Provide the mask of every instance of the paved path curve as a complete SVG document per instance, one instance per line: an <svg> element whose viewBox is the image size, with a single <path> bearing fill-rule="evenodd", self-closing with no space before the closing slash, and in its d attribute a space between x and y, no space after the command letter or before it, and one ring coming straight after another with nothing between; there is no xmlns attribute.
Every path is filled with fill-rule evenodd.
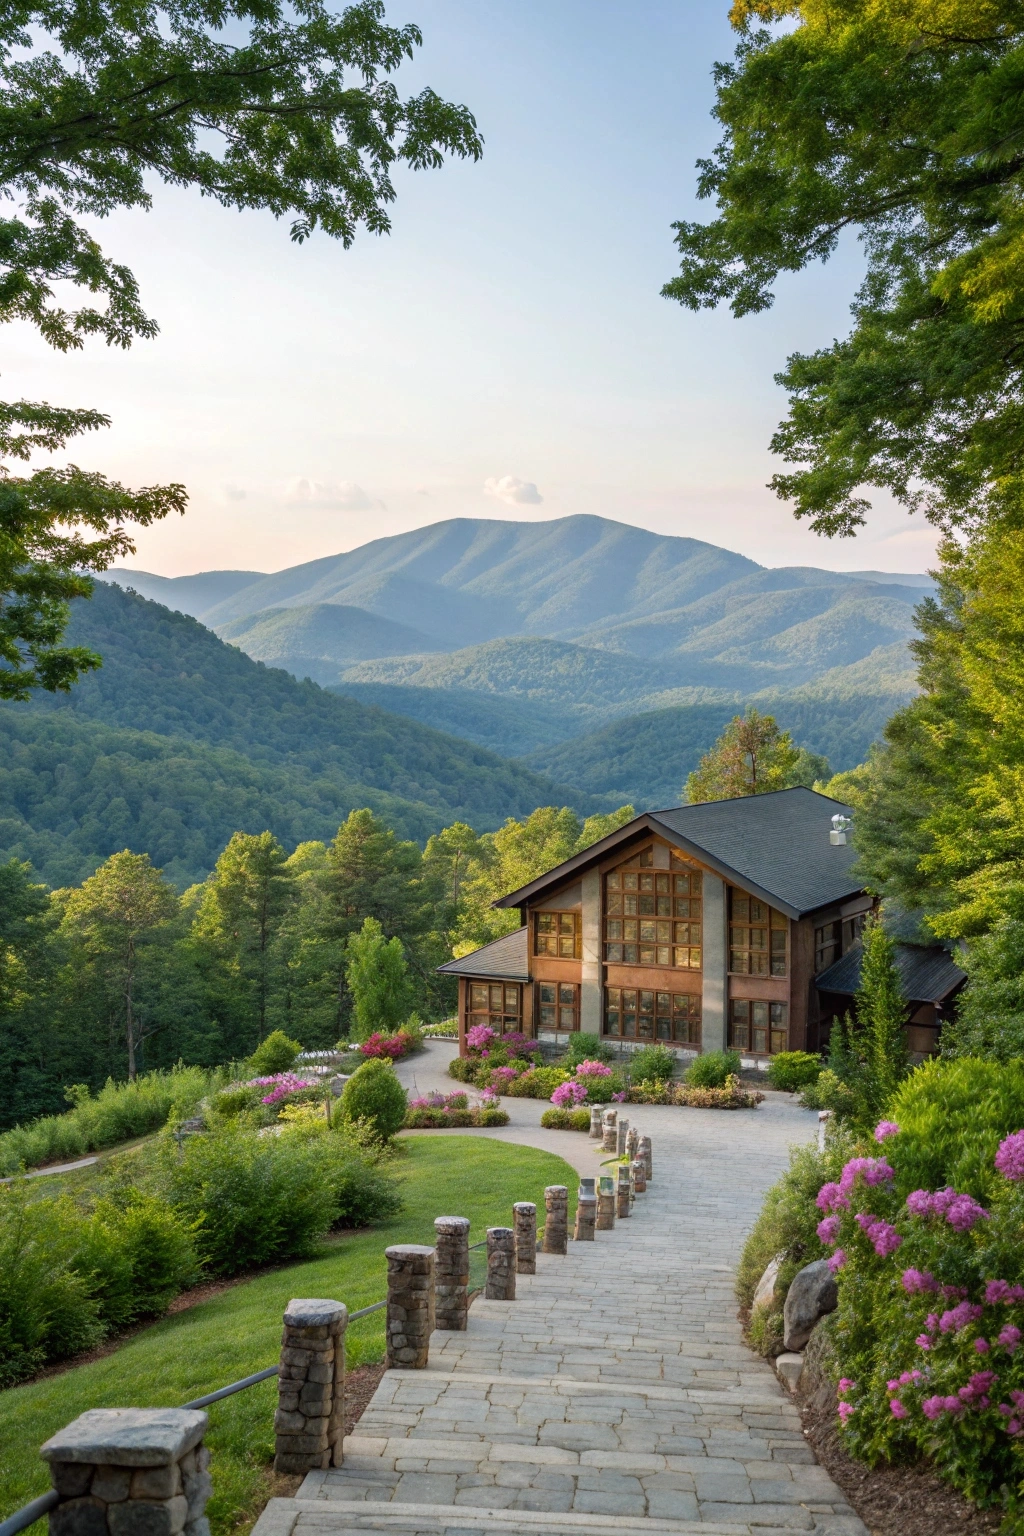
<svg viewBox="0 0 1024 1536"><path fill-rule="evenodd" d="M347 1446L343 1468L308 1475L294 1500L271 1500L254 1536L384 1536L547 1536L630 1531L670 1536L769 1536L800 1530L824 1536L867 1536L866 1529L807 1446L797 1412L768 1364L743 1344L733 1291L734 1263L766 1189L786 1164L789 1144L811 1139L816 1121L784 1095L771 1094L755 1113L732 1113L626 1106L626 1114L654 1140L654 1180L630 1217L591 1244L570 1244L569 1256L540 1255L536 1276L519 1276L516 1302L475 1301L466 1333L434 1333L427 1371L388 1371ZM509 1099L510 1126L490 1134L555 1150L583 1172L595 1173L601 1157L585 1136L541 1130L539 1104ZM447 1065L448 1049L436 1047L401 1070L424 1091Z"/></svg>

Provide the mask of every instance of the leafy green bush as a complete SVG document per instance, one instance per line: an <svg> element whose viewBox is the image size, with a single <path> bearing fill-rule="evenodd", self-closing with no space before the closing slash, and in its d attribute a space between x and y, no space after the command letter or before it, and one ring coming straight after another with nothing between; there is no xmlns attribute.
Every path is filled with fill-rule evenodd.
<svg viewBox="0 0 1024 1536"><path fill-rule="evenodd" d="M231 1118L260 1108L265 1088L246 1085L237 1085L220 1091L211 1098L211 1107L215 1113Z"/></svg>
<svg viewBox="0 0 1024 1536"><path fill-rule="evenodd" d="M578 1063L584 1060L595 1060L610 1064L614 1059L614 1054L608 1043L596 1034L581 1032L572 1032L566 1050L560 1064L571 1072Z"/></svg>
<svg viewBox="0 0 1024 1536"><path fill-rule="evenodd" d="M541 1127L585 1132L589 1130L590 1122L590 1112L585 1109L570 1110L553 1108L543 1112L541 1119Z"/></svg>
<svg viewBox="0 0 1024 1536"><path fill-rule="evenodd" d="M380 1142L386 1142L401 1129L406 1116L407 1102L406 1095L390 1061L382 1058L371 1058L353 1074L345 1085L335 1114L343 1121L359 1120L371 1124Z"/></svg>
<svg viewBox="0 0 1024 1536"><path fill-rule="evenodd" d="M479 1112L479 1122L482 1127L500 1127L508 1124L510 1118L506 1111L496 1107L482 1108Z"/></svg>
<svg viewBox="0 0 1024 1536"><path fill-rule="evenodd" d="M728 1076L739 1074L741 1063L739 1052L733 1050L708 1052L695 1058L684 1075L684 1082L694 1088L717 1088L724 1087Z"/></svg>
<svg viewBox="0 0 1024 1536"><path fill-rule="evenodd" d="M667 1082L673 1077L677 1059L674 1052L662 1045L653 1044L642 1047L629 1058L629 1070L632 1080L636 1082L650 1081Z"/></svg>
<svg viewBox="0 0 1024 1536"><path fill-rule="evenodd" d="M805 1264L825 1256L827 1252L815 1233L822 1214L814 1203L820 1187L830 1179L837 1179L850 1143L831 1142L823 1154L811 1145L791 1149L789 1169L767 1192L758 1217L745 1242L737 1271L736 1294L741 1305L749 1308L761 1277L770 1262L781 1255L780 1275L776 1285L777 1306L780 1311L793 1274Z"/></svg>
<svg viewBox="0 0 1024 1536"><path fill-rule="evenodd" d="M934 1058L924 1063L904 1082L885 1112L899 1127L898 1186L902 1194L918 1188L936 1189L948 1184L985 1202L1004 1182L994 1167L994 1157L1001 1139L1024 1126L1024 1063L1018 1061L1000 1062L967 1057L950 1060Z"/></svg>
<svg viewBox="0 0 1024 1536"><path fill-rule="evenodd" d="M122 1329L140 1317L161 1315L179 1292L198 1279L199 1267L192 1232L163 1199L129 1188L117 1198L98 1199L91 1219L82 1225L82 1241L75 1257L76 1268L89 1278L90 1289L99 1304L99 1316L108 1330Z"/></svg>
<svg viewBox="0 0 1024 1536"><path fill-rule="evenodd" d="M765 1097L760 1091L746 1089L736 1075L730 1073L721 1087L692 1086L684 1083L674 1087L665 1084L666 1091L672 1094L676 1104L687 1107L724 1109L728 1110L755 1109Z"/></svg>
<svg viewBox="0 0 1024 1536"><path fill-rule="evenodd" d="M504 1091L507 1096L541 1099L550 1099L551 1095L560 1084L569 1080L569 1074L559 1067L538 1067L527 1072L509 1084Z"/></svg>
<svg viewBox="0 0 1024 1536"><path fill-rule="evenodd" d="M771 1087L780 1091L795 1092L816 1081L824 1067L820 1055L799 1051L778 1052L771 1060L767 1072L767 1078Z"/></svg>
<svg viewBox="0 0 1024 1536"><path fill-rule="evenodd" d="M10 1386L46 1364L95 1346L105 1334L98 1301L91 1293L88 1277L76 1271L74 1262L79 1243L79 1214L69 1203L43 1199L29 1203L23 1185L0 1188L0 1386Z"/></svg>
<svg viewBox="0 0 1024 1536"><path fill-rule="evenodd" d="M459 1030L459 1022L457 1016L453 1016L426 1026L423 1031L425 1038L443 1038L447 1039L458 1038Z"/></svg>
<svg viewBox="0 0 1024 1536"><path fill-rule="evenodd" d="M248 1075L252 1077L269 1076L288 1071L292 1068L298 1055L304 1047L298 1042L291 1039L281 1030L277 1029L264 1039L253 1054L248 1063Z"/></svg>
<svg viewBox="0 0 1024 1536"><path fill-rule="evenodd" d="M406 1129L426 1129L471 1128L503 1126L509 1124L509 1115L498 1107L484 1108L478 1106L473 1108L459 1108L445 1109L429 1107L409 1107L403 1124Z"/></svg>
<svg viewBox="0 0 1024 1536"><path fill-rule="evenodd" d="M227 1275L287 1257L309 1256L324 1233L334 1226L362 1226L395 1212L400 1206L392 1180L356 1152L343 1134L329 1132L325 1121L313 1131L305 1127L285 1128L280 1134L262 1136L229 1123L215 1132L187 1139L180 1159L168 1154L165 1171L170 1198L177 1212L191 1226L202 1261L215 1273Z"/></svg>
<svg viewBox="0 0 1024 1536"><path fill-rule="evenodd" d="M0 1176L54 1161L70 1160L157 1130L169 1120L179 1120L193 1112L202 1098L217 1082L229 1080L222 1072L209 1072L198 1067L176 1067L171 1072L159 1071L145 1074L132 1083L116 1084L111 1080L94 1096L81 1084L67 1090L74 1107L64 1115L44 1117L0 1135Z"/></svg>
<svg viewBox="0 0 1024 1536"><path fill-rule="evenodd" d="M465 1083L474 1083L479 1072L491 1070L488 1062L481 1062L478 1058L454 1056L449 1064L448 1075L457 1081Z"/></svg>

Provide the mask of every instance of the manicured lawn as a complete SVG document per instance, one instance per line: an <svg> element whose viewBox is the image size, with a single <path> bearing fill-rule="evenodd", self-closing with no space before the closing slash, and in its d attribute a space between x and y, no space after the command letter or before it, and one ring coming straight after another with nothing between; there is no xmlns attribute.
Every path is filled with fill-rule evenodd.
<svg viewBox="0 0 1024 1536"><path fill-rule="evenodd" d="M0 1392L0 1518L50 1486L38 1446L90 1406L175 1406L275 1363L279 1349L282 1313L291 1296L323 1296L343 1300L352 1311L382 1298L385 1288L385 1247L396 1242L433 1243L433 1219L440 1214L458 1214L471 1218L471 1243L484 1237L487 1225L510 1225L513 1200L536 1200L542 1213L544 1185L562 1182L570 1187L570 1219L578 1180L574 1171L557 1156L534 1149L484 1138L423 1135L404 1138L398 1164L406 1207L398 1217L368 1232L347 1234L325 1246L316 1258L265 1274L145 1330L110 1356L46 1380ZM208 1509L216 1536L245 1521L268 1493L276 1382L272 1379L209 1408L214 1492ZM352 1365L384 1358L383 1312L352 1324L348 1337L348 1361Z"/></svg>

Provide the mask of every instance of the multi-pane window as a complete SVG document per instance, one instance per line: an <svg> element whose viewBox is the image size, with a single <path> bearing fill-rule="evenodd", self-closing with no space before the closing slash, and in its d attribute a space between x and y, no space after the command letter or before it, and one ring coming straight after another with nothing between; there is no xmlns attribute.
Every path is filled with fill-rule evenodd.
<svg viewBox="0 0 1024 1536"><path fill-rule="evenodd" d="M484 1023L499 1033L520 1031L522 1015L522 989L519 985L504 983L481 984L471 983L469 989L469 1012L467 1024L468 1029Z"/></svg>
<svg viewBox="0 0 1024 1536"><path fill-rule="evenodd" d="M732 999L730 1003L729 1028L729 1045L734 1048L760 1054L775 1054L787 1050L788 1028L788 1008L785 1003L756 1000Z"/></svg>
<svg viewBox="0 0 1024 1536"><path fill-rule="evenodd" d="M574 960L579 954L579 914L572 911L553 912L541 911L535 914L535 931L534 954Z"/></svg>
<svg viewBox="0 0 1024 1536"><path fill-rule="evenodd" d="M579 1028L579 986L569 983L539 983L537 987L538 1024L541 1029L572 1031Z"/></svg>
<svg viewBox="0 0 1024 1536"><path fill-rule="evenodd" d="M604 1034L621 1038L670 1041L681 1044L699 1045L701 1036L701 997L697 994L670 993L651 990L608 988L606 994Z"/></svg>
<svg viewBox="0 0 1024 1536"><path fill-rule="evenodd" d="M816 976L835 962L841 955L842 922L837 920L821 925L815 929L815 954L814 969Z"/></svg>
<svg viewBox="0 0 1024 1536"><path fill-rule="evenodd" d="M784 977L787 973L787 951L788 921L784 915L770 908L767 904L736 889L730 889L729 971L735 974Z"/></svg>
<svg viewBox="0 0 1024 1536"><path fill-rule="evenodd" d="M701 969L701 872L658 872L641 868L617 870L607 875L605 882L605 959L608 963Z"/></svg>

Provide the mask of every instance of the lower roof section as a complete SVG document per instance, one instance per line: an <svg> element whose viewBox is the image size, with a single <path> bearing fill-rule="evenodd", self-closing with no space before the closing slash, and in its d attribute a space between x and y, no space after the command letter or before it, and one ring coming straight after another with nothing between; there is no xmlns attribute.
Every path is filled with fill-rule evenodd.
<svg viewBox="0 0 1024 1536"><path fill-rule="evenodd" d="M492 941L476 951L439 967L439 974L518 982L529 982L528 947L528 928L524 925L514 932Z"/></svg>
<svg viewBox="0 0 1024 1536"><path fill-rule="evenodd" d="M908 1002L942 1003L967 980L966 974L943 947L896 943L895 948L895 964L899 975L902 994ZM863 947L858 941L852 948L830 967L815 977L817 991L853 996L859 988Z"/></svg>

